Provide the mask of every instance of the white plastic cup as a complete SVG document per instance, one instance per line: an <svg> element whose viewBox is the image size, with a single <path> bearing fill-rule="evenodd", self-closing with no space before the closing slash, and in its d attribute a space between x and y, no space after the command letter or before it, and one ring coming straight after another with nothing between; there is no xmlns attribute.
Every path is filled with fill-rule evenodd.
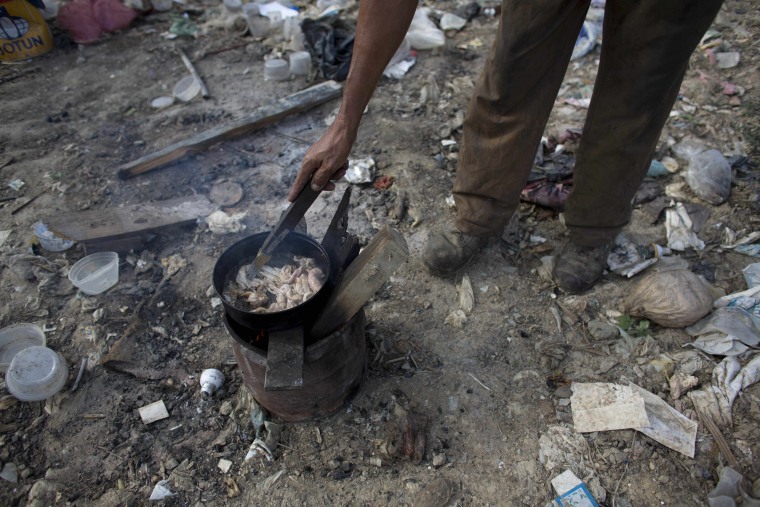
<svg viewBox="0 0 760 507"><path fill-rule="evenodd" d="M282 81L288 79L290 73L289 70L289 65L287 61L282 59L270 59L265 62L264 75L266 81Z"/></svg>
<svg viewBox="0 0 760 507"><path fill-rule="evenodd" d="M77 262L70 268L68 277L73 284L84 293L88 295L96 295L101 293L108 289L117 283L119 271L119 261L118 254L114 252L99 252L85 257Z"/></svg>
<svg viewBox="0 0 760 507"><path fill-rule="evenodd" d="M200 82L192 75L188 75L179 81L175 86L173 90L173 96L179 100L187 102L191 101L201 90Z"/></svg>
<svg viewBox="0 0 760 507"><path fill-rule="evenodd" d="M150 4L155 11L163 12L171 10L173 5L173 0L150 0Z"/></svg>
<svg viewBox="0 0 760 507"><path fill-rule="evenodd" d="M289 57L290 65L290 73L294 75L308 75L311 67L311 57L308 51L299 51L291 53Z"/></svg>
<svg viewBox="0 0 760 507"><path fill-rule="evenodd" d="M8 368L13 359L18 352L32 346L46 346L46 338L44 332L39 326L29 323L19 323L3 328L0 332L0 373L4 373Z"/></svg>
<svg viewBox="0 0 760 507"><path fill-rule="evenodd" d="M13 359L5 375L7 389L13 396L22 401L40 401L48 398L58 393L64 386L68 378L68 367L65 361L58 353L44 346L32 346L18 352Z"/></svg>
<svg viewBox="0 0 760 507"><path fill-rule="evenodd" d="M243 5L241 0L223 0L223 4L226 10L231 13L237 13L242 11L242 7Z"/></svg>
<svg viewBox="0 0 760 507"><path fill-rule="evenodd" d="M270 28L270 23L269 19L258 14L258 7L255 11L251 10L245 9L249 4L245 4L244 7L245 16L251 36L255 38L264 38L269 34Z"/></svg>

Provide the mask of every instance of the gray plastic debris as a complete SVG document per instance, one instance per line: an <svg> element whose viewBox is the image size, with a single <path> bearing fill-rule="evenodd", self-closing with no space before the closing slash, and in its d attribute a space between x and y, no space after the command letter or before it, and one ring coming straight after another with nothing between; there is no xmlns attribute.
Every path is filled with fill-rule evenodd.
<svg viewBox="0 0 760 507"><path fill-rule="evenodd" d="M720 52L715 54L716 62L718 68L725 69L736 67L740 61L740 52Z"/></svg>
<svg viewBox="0 0 760 507"><path fill-rule="evenodd" d="M440 20L440 28L445 31L450 30L461 30L467 24L467 20L456 15L451 13L445 13Z"/></svg>
<svg viewBox="0 0 760 507"><path fill-rule="evenodd" d="M422 50L431 49L445 45L445 36L444 32L436 27L434 23L429 17L430 9L426 7L420 7L416 11L406 36L408 39L413 49Z"/></svg>
<svg viewBox="0 0 760 507"><path fill-rule="evenodd" d="M613 246L607 259L607 264L611 271L621 276L630 278L658 262L658 257L645 258L641 248L632 242L622 233L616 238ZM670 250L655 244L655 251L663 253Z"/></svg>
<svg viewBox="0 0 760 507"><path fill-rule="evenodd" d="M7 462L3 467L0 473L0 478L6 481L13 483L18 483L18 470L16 465L11 462Z"/></svg>
<svg viewBox="0 0 760 507"><path fill-rule="evenodd" d="M747 494L742 487L743 475L729 467L725 467L720 471L719 481L715 488L708 494L708 503L710 507L735 507L738 505L735 499L740 496L743 500L741 503L741 507L760 507L760 500L754 499Z"/></svg>
<svg viewBox="0 0 760 507"><path fill-rule="evenodd" d="M749 288L760 286L760 263L754 263L747 266L742 272Z"/></svg>
<svg viewBox="0 0 760 507"><path fill-rule="evenodd" d="M685 177L687 183L695 194L714 205L722 204L729 197L732 178L731 167L725 157L717 150L711 149L698 154L691 159Z"/></svg>
<svg viewBox="0 0 760 507"><path fill-rule="evenodd" d="M155 501L162 500L168 497L176 495L170 490L168 486L169 480L165 479L158 482L155 486L149 498L150 501Z"/></svg>
<svg viewBox="0 0 760 507"><path fill-rule="evenodd" d="M695 324L685 329L688 334L699 337L691 344L686 344L713 355L734 356L746 352L749 347L757 347L760 343L760 328L751 314L742 308L734 307L724 307L718 309Z"/></svg>
<svg viewBox="0 0 760 507"><path fill-rule="evenodd" d="M714 368L712 375L712 384L695 391L691 391L687 395L697 409L704 413L708 414L720 425L729 427L732 423L732 406L735 399L741 391L760 380L760 355L756 354L743 368L737 356L728 356Z"/></svg>

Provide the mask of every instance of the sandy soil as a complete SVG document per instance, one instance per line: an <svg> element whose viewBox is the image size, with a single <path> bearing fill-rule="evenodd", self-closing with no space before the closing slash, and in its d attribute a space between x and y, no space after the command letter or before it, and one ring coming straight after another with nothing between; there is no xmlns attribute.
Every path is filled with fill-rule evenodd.
<svg viewBox="0 0 760 507"><path fill-rule="evenodd" d="M494 242L458 275L442 278L429 275L416 257L430 228L454 216L445 201L451 190L457 151L441 147L440 127L465 108L497 21L481 16L448 39L444 49L420 52L417 64L401 81L383 80L368 109L352 156L374 156L380 174L396 178L389 190L355 186L348 228L366 244L386 223L400 230L409 244L411 257L367 305L368 372L354 398L335 414L317 421L285 425L275 460L242 461L253 439L247 396L220 315L208 291L215 259L234 241L272 226L286 205L285 194L306 148L315 141L337 106L337 101L126 182L115 177L118 165L236 118L309 85L304 77L281 83L263 81L263 59L274 45L214 29L198 39L166 40L169 14L151 14L94 45L78 47L60 33L55 51L25 64L0 68L3 120L0 129L1 196L28 197L49 189L15 214L20 200L2 203L2 229L13 231L2 247L2 325L31 321L47 328L48 345L62 354L71 369L66 391L46 402L25 403L0 397L0 462L18 466L18 484L0 481L0 504L10 505L143 505L158 481L166 478L174 495L166 505L426 505L419 495L433 486L449 505L545 505L551 498L550 479L569 467L590 484L602 506L704 505L724 460L710 434L700 425L695 459L690 459L630 430L587 434L557 462L547 461L539 442L572 426L568 384L572 381L634 382L688 411L689 399L673 402L665 375L650 366L659 353L677 352L692 339L681 329L650 328L647 338L631 339L589 332L589 321L608 321L634 283L609 273L590 293L575 297L563 296L541 273L541 258L559 250L565 233L556 213L524 203L514 233ZM200 224L159 231L144 248L121 256L120 283L104 295L88 297L76 292L60 275L85 253L80 245L59 254L31 248L33 222L50 216L209 192L218 181L238 182L246 197L233 211L246 213L244 233L216 235ZM662 136L657 156L668 155L670 145L691 134L728 156L742 154L757 162L760 131L758 120L758 14L752 2L728 0L713 27L721 32L722 49L742 52L738 67L718 70L701 50L694 54L680 100ZM704 252L685 255L692 268L714 275L715 285L730 293L745 288L741 270L753 259L719 249L723 226L747 233L758 229L757 170L737 170L730 200L719 206L706 205L687 190L685 198L702 206L709 216L699 235L708 245ZM733 427L723 429L747 479L760 476L760 387L754 386L735 402ZM599 49L571 64L546 135L581 127L585 111L563 101L589 96ZM167 93L187 72L173 47L185 48L208 84L212 97L154 110L149 101ZM406 413L425 418L426 449L421 463L383 454ZM103 368L99 362L129 326L136 326L134 359L164 377L151 380ZM665 226L638 206L628 235L638 243L665 242ZM311 234L320 239L334 211L341 193L321 196L307 218ZM461 328L443 322L459 305L457 286L467 274L475 292L475 307ZM197 382L201 370L220 367L228 382L210 401L201 398ZM139 419L138 407L163 399L171 417L147 426ZM165 283L161 261L175 254L188 263ZM421 89L433 81L441 92L436 102L421 104ZM399 220L391 214L399 194L407 196L408 212ZM677 174L647 184L657 192L684 179ZM737 100L720 93L725 80L745 90ZM90 362L77 391L70 391L83 356ZM706 357L699 379L708 383L715 358ZM199 24L216 12L207 5L206 14L191 14ZM216 467L221 458L233 462L226 475ZM26 183L18 192L6 187L16 177ZM147 298L149 303L135 323L135 308ZM454 9L454 2L437 2L437 9ZM543 244L530 243L531 234L548 240ZM17 257L35 251L37 262ZM552 307L564 318L559 329ZM31 263L44 264L29 276Z"/></svg>

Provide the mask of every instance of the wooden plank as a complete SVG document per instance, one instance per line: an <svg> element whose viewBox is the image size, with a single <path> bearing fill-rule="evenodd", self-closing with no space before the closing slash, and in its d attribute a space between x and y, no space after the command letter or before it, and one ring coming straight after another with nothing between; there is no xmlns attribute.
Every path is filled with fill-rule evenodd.
<svg viewBox="0 0 760 507"><path fill-rule="evenodd" d="M213 212L217 208L203 195L193 195L175 199L127 205L111 208L84 211L49 217L43 219L49 230L62 237L82 242L131 236L169 226L190 223Z"/></svg>
<svg viewBox="0 0 760 507"><path fill-rule="evenodd" d="M378 233L367 246L348 267L328 300L322 313L310 331L313 337L320 338L327 335L349 320L375 293L390 277L391 275L408 257L408 248L405 240L399 232L387 226Z"/></svg>
<svg viewBox="0 0 760 507"><path fill-rule="evenodd" d="M220 142L270 125L290 115L304 111L341 96L342 85L334 81L327 81L298 92L294 94L258 108L254 113L231 123L208 130L186 140L172 144L162 149L144 156L121 166L118 171L119 178L127 179L152 170L181 158L189 154L203 151Z"/></svg>
<svg viewBox="0 0 760 507"><path fill-rule="evenodd" d="M265 391L274 391L300 389L303 385L304 340L303 327L298 327L280 331L270 331L269 336L266 369L264 383Z"/></svg>

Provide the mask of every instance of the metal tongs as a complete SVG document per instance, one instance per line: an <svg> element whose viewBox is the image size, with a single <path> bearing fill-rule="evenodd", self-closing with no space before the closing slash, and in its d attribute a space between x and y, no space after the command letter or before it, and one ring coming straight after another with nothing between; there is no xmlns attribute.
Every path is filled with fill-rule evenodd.
<svg viewBox="0 0 760 507"><path fill-rule="evenodd" d="M312 189L309 181L296 199L283 214L280 219L262 245L253 263L254 271L256 272L268 263L276 249L282 242L295 228L321 192L321 190L316 191Z"/></svg>

